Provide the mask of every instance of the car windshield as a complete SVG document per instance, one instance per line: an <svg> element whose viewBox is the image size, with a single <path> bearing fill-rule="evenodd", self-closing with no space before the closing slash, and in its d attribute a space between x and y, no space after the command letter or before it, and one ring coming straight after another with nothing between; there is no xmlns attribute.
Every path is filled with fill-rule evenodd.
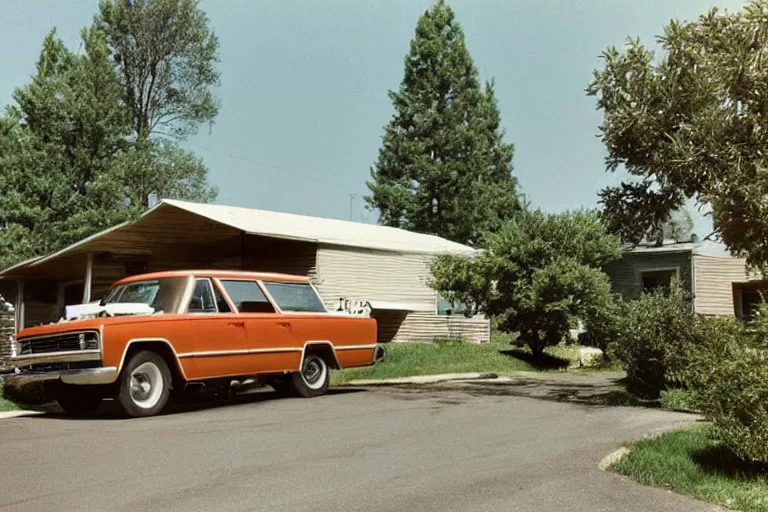
<svg viewBox="0 0 768 512"><path fill-rule="evenodd" d="M187 277L174 277L125 283L112 288L105 298L101 301L101 305L135 303L147 304L154 309L156 313L165 312L177 312L186 287Z"/></svg>

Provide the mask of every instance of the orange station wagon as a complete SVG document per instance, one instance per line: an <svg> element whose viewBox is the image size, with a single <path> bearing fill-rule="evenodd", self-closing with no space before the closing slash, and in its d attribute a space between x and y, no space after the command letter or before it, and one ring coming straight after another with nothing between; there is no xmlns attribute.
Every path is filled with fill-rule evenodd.
<svg viewBox="0 0 768 512"><path fill-rule="evenodd" d="M71 415L96 411L104 398L113 398L128 417L150 416L162 412L172 394L196 387L234 386L251 381L306 398L324 394L330 384L330 370L374 365L384 357L382 348L377 342L376 319L328 311L308 278L290 275L226 271L175 271L131 276L115 283L99 303L68 307L66 317L58 323L22 329L11 342L11 364L15 372L4 377L6 384L21 386L42 380L51 387L60 406Z"/></svg>

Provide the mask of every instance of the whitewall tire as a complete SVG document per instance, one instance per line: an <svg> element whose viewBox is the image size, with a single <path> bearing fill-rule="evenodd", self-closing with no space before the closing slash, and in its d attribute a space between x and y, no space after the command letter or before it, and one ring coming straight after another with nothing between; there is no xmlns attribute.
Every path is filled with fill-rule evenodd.
<svg viewBox="0 0 768 512"><path fill-rule="evenodd" d="M300 371L292 376L292 382L295 393L303 397L312 397L324 394L327 390L330 384L330 369L326 361L321 355L314 353L307 353L304 357Z"/></svg>
<svg viewBox="0 0 768 512"><path fill-rule="evenodd" d="M130 417L139 417L152 416L160 413L166 406L170 397L172 380L171 373L167 363L164 358L152 351L141 351L132 356L126 364L119 378L119 387L117 395L117 401L126 415Z"/></svg>

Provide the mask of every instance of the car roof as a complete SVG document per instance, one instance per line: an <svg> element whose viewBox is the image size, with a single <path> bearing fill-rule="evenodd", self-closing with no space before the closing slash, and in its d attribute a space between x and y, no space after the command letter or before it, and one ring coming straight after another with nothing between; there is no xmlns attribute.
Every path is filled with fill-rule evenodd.
<svg viewBox="0 0 768 512"><path fill-rule="evenodd" d="M309 278L305 276L277 273L240 271L232 270L177 270L175 271L165 271L140 274L127 277L122 279L115 283L116 285L147 280L178 277L187 277L191 276L200 277L207 277L221 279L240 279L272 281L302 283L309 282Z"/></svg>

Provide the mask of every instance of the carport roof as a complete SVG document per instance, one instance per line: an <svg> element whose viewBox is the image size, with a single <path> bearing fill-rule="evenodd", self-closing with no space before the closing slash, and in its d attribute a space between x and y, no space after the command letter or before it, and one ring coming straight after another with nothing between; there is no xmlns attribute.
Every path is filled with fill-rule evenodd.
<svg viewBox="0 0 768 512"><path fill-rule="evenodd" d="M286 238L319 243L411 253L474 253L473 248L436 236L417 233L398 228L348 221L270 211L220 205L195 203L175 200L163 200L164 204L185 210L219 223L227 225L250 234L271 237Z"/></svg>
<svg viewBox="0 0 768 512"><path fill-rule="evenodd" d="M0 278L11 275L21 270L35 267L64 256L85 252L102 250L113 242L125 245L144 236L161 237L167 243L196 240L193 225L186 232L184 222L179 222L179 214L188 219L210 222L251 235L357 248L405 253L428 254L474 254L476 249L440 237L412 232L402 229L341 220L221 205L196 203L165 199L147 211L135 222L122 224L103 231L50 255L25 261L0 272ZM164 219L170 219L175 229L159 227Z"/></svg>

